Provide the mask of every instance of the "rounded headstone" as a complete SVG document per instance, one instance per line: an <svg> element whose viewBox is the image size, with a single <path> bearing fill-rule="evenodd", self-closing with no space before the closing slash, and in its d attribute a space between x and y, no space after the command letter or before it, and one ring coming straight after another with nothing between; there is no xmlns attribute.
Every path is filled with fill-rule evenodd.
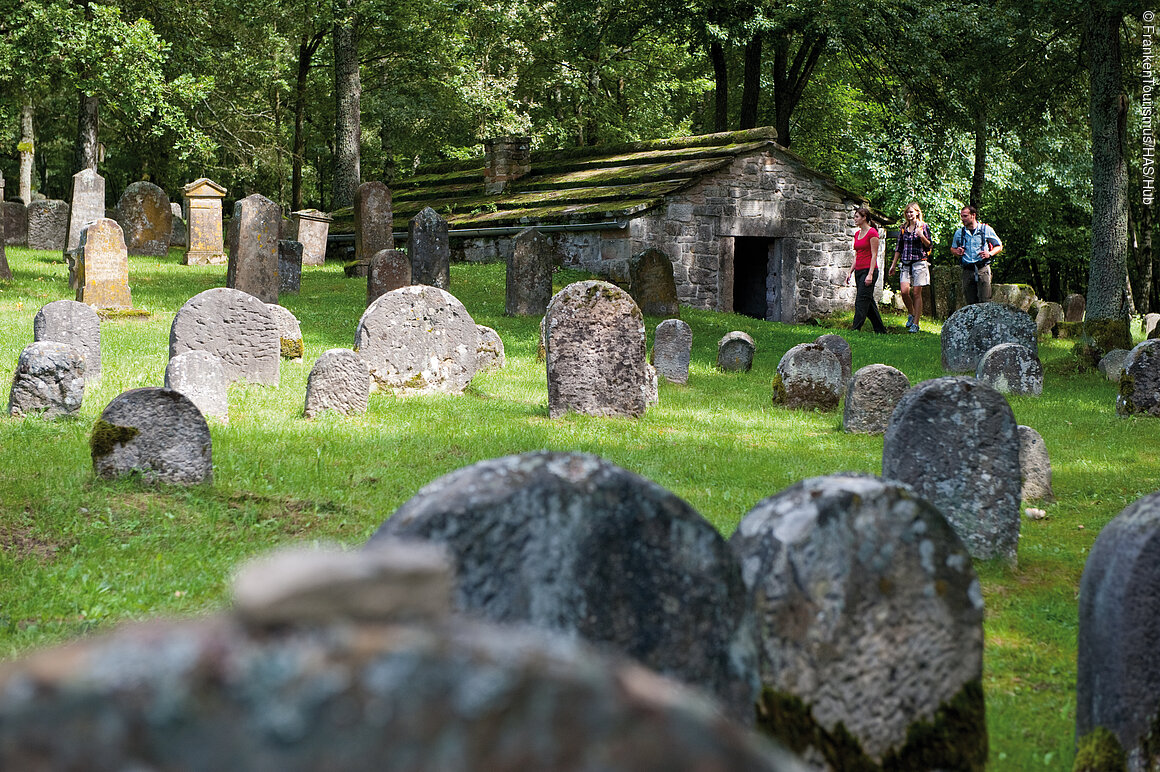
<svg viewBox="0 0 1160 772"><path fill-rule="evenodd" d="M479 333L479 341L477 355L476 372L494 369L502 369L506 363L506 358L504 344L497 331L492 328L482 325L476 325Z"/></svg>
<svg viewBox="0 0 1160 772"><path fill-rule="evenodd" d="M837 356L823 345L814 343L797 344L785 353L779 361L773 383L773 403L796 409L810 409L831 410L836 408L844 390L845 383L840 362Z"/></svg>
<svg viewBox="0 0 1160 772"><path fill-rule="evenodd" d="M1100 359L1097 368L1109 381L1119 383L1121 377L1124 371L1124 364L1129 351L1124 349L1112 349Z"/></svg>
<svg viewBox="0 0 1160 772"><path fill-rule="evenodd" d="M670 383L683 384L688 383L692 341L692 330L687 323L678 319L667 319L658 325L654 334L654 344L650 361L656 369L658 375Z"/></svg>
<svg viewBox="0 0 1160 772"><path fill-rule="evenodd" d="M95 475L108 479L138 474L144 481L186 485L208 483L212 481L212 461L211 438L205 418L194 403L182 393L172 389L148 387L127 391L112 400L95 423L90 443Z"/></svg>
<svg viewBox="0 0 1160 772"><path fill-rule="evenodd" d="M415 285L392 290L381 296L368 307L360 319L355 332L354 350L366 361L376 382L397 394L413 394L439 392L458 394L465 390L475 373L478 347L478 332L474 321L461 302L448 292L431 286Z"/></svg>
<svg viewBox="0 0 1160 772"><path fill-rule="evenodd" d="M178 354L169 360L165 373L164 382L165 388L180 392L193 402L204 416L227 421L229 417L227 388L228 384L222 361L218 356L202 350L194 350Z"/></svg>
<svg viewBox="0 0 1160 772"><path fill-rule="evenodd" d="M843 430L852 433L883 434L898 403L903 395L910 387L909 378L899 370L886 364L873 364L861 368L853 374L847 386L843 412Z"/></svg>
<svg viewBox="0 0 1160 772"><path fill-rule="evenodd" d="M1142 327L1146 339L1152 336L1152 334L1160 323L1160 313L1149 313L1143 316Z"/></svg>
<svg viewBox="0 0 1160 772"><path fill-rule="evenodd" d="M947 372L976 372L979 361L988 350L1002 343L1020 343L1038 357L1037 334L1036 324L1028 315L1000 303L980 303L967 306L955 312L944 325L940 336L942 352L942 367Z"/></svg>
<svg viewBox="0 0 1160 772"><path fill-rule="evenodd" d="M280 354L282 358L298 361L302 359L304 348L303 337L299 322L293 313L281 305L275 304L266 304L274 318L277 326L280 340Z"/></svg>
<svg viewBox="0 0 1160 772"><path fill-rule="evenodd" d="M747 372L751 369L756 348L755 340L746 333L741 331L732 331L721 338L718 343L717 362L717 367L726 372Z"/></svg>
<svg viewBox="0 0 1160 772"><path fill-rule="evenodd" d="M30 203L27 208L28 226L28 246L33 249L58 251L66 249L68 239L69 215L70 208L68 202L57 200L46 200Z"/></svg>
<svg viewBox="0 0 1160 772"><path fill-rule="evenodd" d="M1017 343L1003 343L990 348L980 360L976 372L976 378L1004 394L1039 396L1042 394L1044 373L1042 365L1035 353L1025 346Z"/></svg>
<svg viewBox="0 0 1160 772"><path fill-rule="evenodd" d="M994 284L992 288L992 301L1010 306L1024 313L1029 313L1033 302L1037 299L1033 288L1023 284Z"/></svg>
<svg viewBox="0 0 1160 772"><path fill-rule="evenodd" d="M202 292L187 301L175 315L170 334L170 358L190 350L203 350L220 357L227 378L231 383L243 379L256 384L278 385L279 380L280 336L277 322L267 305L257 298L242 291L228 288L213 288Z"/></svg>
<svg viewBox="0 0 1160 772"><path fill-rule="evenodd" d="M386 538L425 539L446 545L457 561L457 608L497 622L524 623L609 644L646 665L717 695L733 717L751 721L756 682L754 628L739 567L719 533L685 502L654 483L594 456L543 451L480 462L447 475L425 486L382 525L370 543Z"/></svg>
<svg viewBox="0 0 1160 772"><path fill-rule="evenodd" d="M39 341L26 346L19 356L8 403L8 414L14 416L35 414L45 418L55 418L75 415L80 409L83 400L85 380L85 364L82 352L70 344L54 341Z"/></svg>
<svg viewBox="0 0 1160 772"><path fill-rule="evenodd" d="M679 307L672 261L662 250L650 248L632 257L629 264L630 294L644 315L679 318Z"/></svg>
<svg viewBox="0 0 1160 772"><path fill-rule="evenodd" d="M39 309L33 320L34 341L55 341L72 345L80 352L85 363L85 379L90 382L99 379L101 372L100 333L100 319L96 312L87 304L65 299L51 302Z"/></svg>
<svg viewBox="0 0 1160 772"><path fill-rule="evenodd" d="M1080 322L1084 320L1086 308L1086 301L1083 295L1076 293L1067 295L1063 304L1064 312L1064 321L1071 322Z"/></svg>
<svg viewBox="0 0 1160 772"><path fill-rule="evenodd" d="M304 413L305 418L312 418L326 410L332 410L343 415L366 413L370 389L370 373L366 363L359 355L348 349L330 349L322 354L315 363L308 377Z"/></svg>
<svg viewBox="0 0 1160 772"><path fill-rule="evenodd" d="M849 343L842 337L836 334L824 334L815 339L814 343L821 345L838 357L842 369L843 383L843 388L847 385L852 374L852 350Z"/></svg>
<svg viewBox="0 0 1160 772"><path fill-rule="evenodd" d="M1054 501L1051 464L1044 440L1037 431L1027 425L1019 425L1017 429L1020 443L1020 462L1022 483L1021 492L1021 500L1026 501L1039 500Z"/></svg>
<svg viewBox="0 0 1160 772"><path fill-rule="evenodd" d="M804 480L757 504L743 519L730 539L759 620L762 692L759 720L761 727L794 748L811 747L810 757L824 756L829 769L932 769L983 770L987 755L982 678L984 598L967 550L938 510L903 484L863 475L841 474ZM954 732L929 731L931 726L955 726Z"/></svg>
<svg viewBox="0 0 1160 772"><path fill-rule="evenodd" d="M173 216L168 197L163 189L148 181L140 181L128 185L117 205L118 220L123 230L129 254L136 255L167 256L173 229L172 222Z"/></svg>
<svg viewBox="0 0 1160 772"><path fill-rule="evenodd" d="M1116 413L1122 416L1139 414L1151 416L1160 416L1160 340L1153 339L1143 341L1132 349L1124 360L1116 406Z"/></svg>

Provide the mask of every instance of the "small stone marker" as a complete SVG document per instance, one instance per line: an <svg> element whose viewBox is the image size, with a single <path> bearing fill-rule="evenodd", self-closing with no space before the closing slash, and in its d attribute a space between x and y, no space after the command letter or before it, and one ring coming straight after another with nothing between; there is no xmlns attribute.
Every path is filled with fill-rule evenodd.
<svg viewBox="0 0 1160 772"><path fill-rule="evenodd" d="M1024 284L994 284L992 288L992 301L1010 306L1024 313L1028 313L1032 305L1037 299L1033 288Z"/></svg>
<svg viewBox="0 0 1160 772"><path fill-rule="evenodd" d="M1152 337L1152 334L1160 323L1160 313L1147 313L1142 320L1142 329L1146 339Z"/></svg>
<svg viewBox="0 0 1160 772"><path fill-rule="evenodd" d="M366 278L372 256L382 249L390 249L394 247L392 205L391 193L388 187L380 181L363 182L356 191L354 204L355 256L357 267L352 275Z"/></svg>
<svg viewBox="0 0 1160 772"><path fill-rule="evenodd" d="M113 219L101 218L90 224L82 233L76 261L76 300L94 308L103 309L132 309L131 291L128 282L128 253L121 227Z"/></svg>
<svg viewBox="0 0 1160 772"><path fill-rule="evenodd" d="M232 382L244 379L257 384L277 385L279 381L280 337L277 323L268 306L256 298L241 291L227 288L212 288L196 295L185 303L175 316L170 333L170 359L190 350L204 350L221 358L227 381Z"/></svg>
<svg viewBox="0 0 1160 772"><path fill-rule="evenodd" d="M277 303L279 287L279 251L278 246L281 220L280 207L272 201L258 194L254 194L235 203L231 226L226 286L246 292L266 303Z"/></svg>
<svg viewBox="0 0 1160 772"><path fill-rule="evenodd" d="M424 487L381 526L367 546L384 539L421 539L446 545L457 561L456 607L499 623L524 623L611 645L653 669L704 689L722 701L731 716L751 721L755 695L756 637L740 568L717 531L684 501L652 482L589 454L539 452L480 462L444 476Z"/></svg>
<svg viewBox="0 0 1160 772"><path fill-rule="evenodd" d="M824 334L815 339L814 343L821 345L836 355L842 368L843 388L844 390L852 375L852 350L848 342L838 334Z"/></svg>
<svg viewBox="0 0 1160 772"><path fill-rule="evenodd" d="M910 387L909 378L899 370L886 364L872 364L859 369L851 378L846 388L843 415L843 431L851 433L883 434L888 427L892 414L903 395Z"/></svg>
<svg viewBox="0 0 1160 772"><path fill-rule="evenodd" d="M1086 308L1086 301L1083 295L1075 293L1066 296L1063 306L1064 308L1064 321L1071 322L1080 322L1084 320Z"/></svg>
<svg viewBox="0 0 1160 772"><path fill-rule="evenodd" d="M609 283L600 281L581 281L569 285L556 294L549 303L544 322L549 412L551 419L560 418L570 411L586 415L636 417L644 414L648 406L649 380L647 371L646 336L641 312L627 292Z"/></svg>
<svg viewBox="0 0 1160 772"><path fill-rule="evenodd" d="M1026 314L1000 303L979 303L964 307L953 314L944 325L940 336L942 352L942 368L949 372L976 372L979 362L987 351L1002 343L1018 343L1028 348L1034 355L1038 357L1037 329L1034 321Z"/></svg>
<svg viewBox="0 0 1160 772"><path fill-rule="evenodd" d="M175 202L171 202L170 207L172 215L172 229L169 243L171 247L179 247L184 249L188 247L188 227L182 211L181 204Z"/></svg>
<svg viewBox="0 0 1160 772"><path fill-rule="evenodd" d="M502 369L506 363L506 356L503 342L498 333L492 328L482 325L477 325L479 336L476 369L477 373L493 369Z"/></svg>
<svg viewBox="0 0 1160 772"><path fill-rule="evenodd" d="M63 251L67 243L69 220L69 203L58 200L33 201L27 208L28 226L28 245L30 249Z"/></svg>
<svg viewBox="0 0 1160 772"><path fill-rule="evenodd" d="M687 384L691 357L692 331L688 324L678 319L666 319L657 326L654 335L654 344L650 361L656 369L658 375L671 383Z"/></svg>
<svg viewBox="0 0 1160 772"><path fill-rule="evenodd" d="M10 416L38 415L44 418L68 417L78 413L83 402L85 379L85 365L82 353L75 346L55 341L39 341L26 346L20 354L13 380L7 412Z"/></svg>
<svg viewBox="0 0 1160 772"><path fill-rule="evenodd" d="M717 367L726 372L747 372L751 370L756 347L754 340L747 334L741 331L733 331L722 337L718 344Z"/></svg>
<svg viewBox="0 0 1160 772"><path fill-rule="evenodd" d="M343 415L365 414L368 404L371 377L366 362L351 349L330 349L322 354L311 369L307 384L304 417L310 419L328 409Z"/></svg>
<svg viewBox="0 0 1160 772"><path fill-rule="evenodd" d="M1004 394L1038 396L1042 394L1044 373L1042 365L1036 354L1026 347L1017 343L1004 343L995 346L987 351L980 360L976 372L976 378Z"/></svg>
<svg viewBox="0 0 1160 772"><path fill-rule="evenodd" d="M306 266L324 266L329 226L333 219L327 214L315 209L293 211L292 216L296 224L296 231L297 239L303 246L303 251L301 265Z"/></svg>
<svg viewBox="0 0 1160 772"><path fill-rule="evenodd" d="M39 309L33 320L34 341L56 341L73 346L80 352L85 364L85 377L88 382L96 381L101 375L100 320L96 312L86 304L66 299L51 302Z"/></svg>
<svg viewBox="0 0 1160 772"><path fill-rule="evenodd" d="M1117 414L1123 416L1141 414L1160 418L1160 340L1152 339L1137 344L1125 358L1116 405Z"/></svg>
<svg viewBox="0 0 1160 772"><path fill-rule="evenodd" d="M818 409L823 411L836 409L845 387L841 365L837 356L824 346L815 342L795 345L780 358L773 381L773 403L793 409Z"/></svg>
<svg viewBox="0 0 1160 772"><path fill-rule="evenodd" d="M299 322L293 313L284 307L276 304L266 304L274 319L278 330L280 342L280 354L282 358L301 362L304 350L303 338Z"/></svg>
<svg viewBox="0 0 1160 772"><path fill-rule="evenodd" d="M758 711L760 728L815 760L815 768L833 769L983 770L988 749L982 683L983 647L983 597L967 550L937 509L901 484L859 474L808 478L757 504L743 519L730 540L758 616L763 691ZM931 730L946 723L953 731Z"/></svg>
<svg viewBox="0 0 1160 772"><path fill-rule="evenodd" d="M180 392L193 402L204 416L228 422L229 417L227 388L228 384L222 361L218 356L202 350L193 350L179 354L169 360L165 373L164 382L165 388Z"/></svg>
<svg viewBox="0 0 1160 772"><path fill-rule="evenodd" d="M1040 304L1036 317L1037 334L1040 336L1053 336L1057 335L1059 322L1064 321L1064 313L1062 305L1052 302L1045 302Z"/></svg>
<svg viewBox="0 0 1160 772"><path fill-rule="evenodd" d="M384 294L392 290L411 285L412 268L409 256L404 251L393 249L381 249L371 257L367 275L367 302L368 306Z"/></svg>
<svg viewBox="0 0 1160 772"><path fill-rule="evenodd" d="M205 419L194 403L182 393L171 389L148 387L124 392L109 403L94 426L90 442L95 475L106 480L131 475L140 475L145 482L187 485L212 482L212 462L211 437Z"/></svg>
<svg viewBox="0 0 1160 772"><path fill-rule="evenodd" d="M662 250L650 248L632 257L629 265L630 293L644 315L679 318L679 306L671 259Z"/></svg>
<svg viewBox="0 0 1160 772"><path fill-rule="evenodd" d="M105 217L105 180L94 169L84 169L72 176L72 191L67 232L66 254L75 252L80 246L82 231L90 224Z"/></svg>
<svg viewBox="0 0 1160 772"><path fill-rule="evenodd" d="M1124 371L1124 363L1130 351L1123 349L1111 349L1100 360L1096 368L1110 381L1118 383Z"/></svg>
<svg viewBox="0 0 1160 772"><path fill-rule="evenodd" d="M1030 426L1020 425L1017 427L1020 444L1020 461L1022 482L1021 493L1021 501L1045 500L1050 502L1055 500L1052 487L1052 474L1050 460L1045 443L1041 435Z"/></svg>
<svg viewBox="0 0 1160 772"><path fill-rule="evenodd" d="M172 233L172 214L168 197L162 188L145 180L129 184L117 204L118 220L122 227L130 255L167 256Z"/></svg>
<svg viewBox="0 0 1160 772"><path fill-rule="evenodd" d="M223 220L222 201L227 192L224 187L206 178L201 178L184 186L185 209L188 214L188 247L183 260L185 265L226 264L227 260L223 239Z"/></svg>
<svg viewBox="0 0 1160 772"><path fill-rule="evenodd" d="M450 253L447 221L430 207L426 207L409 221L407 250L412 266L412 280L414 284L432 286L447 290L449 286L449 275Z"/></svg>
<svg viewBox="0 0 1160 772"><path fill-rule="evenodd" d="M301 276L303 261L303 244L297 241L289 240L278 240L278 271L279 293L298 293L300 289Z"/></svg>
<svg viewBox="0 0 1160 772"><path fill-rule="evenodd" d="M944 513L975 559L998 558L1015 563L1020 527L1020 445L1014 415L1003 394L973 378L951 376L924 381L905 393L894 411L884 437L882 477L908 483L919 493Z"/></svg>
<svg viewBox="0 0 1160 772"><path fill-rule="evenodd" d="M430 286L416 285L397 289L382 295L368 307L361 317L355 332L355 350L367 363L376 382L398 395L440 392L459 394L465 390L475 373L478 347L478 332L474 321L461 302L446 291Z"/></svg>
<svg viewBox="0 0 1160 772"><path fill-rule="evenodd" d="M552 295L552 274L557 261L555 247L552 239L537 228L528 228L517 234L513 241L513 249L506 259L505 316L543 316Z"/></svg>
<svg viewBox="0 0 1160 772"><path fill-rule="evenodd" d="M26 246L28 237L27 226L27 208L21 201L1 201L0 206L0 216L3 220L3 229L7 246Z"/></svg>

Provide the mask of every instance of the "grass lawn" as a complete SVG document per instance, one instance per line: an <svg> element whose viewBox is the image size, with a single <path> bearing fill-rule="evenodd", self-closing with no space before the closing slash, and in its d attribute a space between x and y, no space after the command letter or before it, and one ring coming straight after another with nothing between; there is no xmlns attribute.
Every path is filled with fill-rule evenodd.
<svg viewBox="0 0 1160 772"><path fill-rule="evenodd" d="M231 387L229 424L212 422L214 485L151 489L94 480L87 441L94 422L109 400L128 388L163 385L171 320L183 302L199 291L224 284L225 267L183 267L175 250L168 258L129 258L134 303L151 317L102 323L103 377L87 390L80 419L54 422L0 418L0 656L8 658L130 619L206 612L225 606L231 572L241 560L280 544L322 542L360 546L385 518L429 480L481 459L543 448L593 452L659 483L691 503L727 537L754 503L805 477L844 471L881 472L882 437L842 434L840 413L792 412L771 405L770 382L782 353L827 331L840 331L852 345L855 369L878 361L898 367L915 383L942 375L936 324L925 320L922 335L888 335L763 322L741 316L681 309L694 334L689 386L660 385L660 404L637 420L548 416L544 365L535 360L539 320L505 318L503 265L453 265L450 288L479 322L497 329L506 344L507 368L478 376L465 395L400 398L374 393L365 417L301 419L307 375L315 359L328 348L349 347L365 302L365 281L344 278L338 265L304 269L301 293L282 300L301 322L305 343L304 362L282 362L279 387ZM1087 553L1101 527L1133 500L1160 487L1160 421L1115 416L1116 387L1097 373L1075 373L1067 342L1046 341L1039 348L1047 373L1042 398L1011 397L1015 418L1041 432L1051 456L1057 500L1042 521L1024 521L1017 569L979 564L986 602L985 684L993 770L1069 768L1073 752L1078 586ZM7 254L16 279L0 285L0 385L9 388L19 352L32 340L32 316L47 302L71 297L60 254L9 247ZM718 338L735 328L750 333L759 345L752 373L727 375L713 369ZM558 275L557 288L578 274ZM902 317L886 323L902 333ZM659 319L646 319L650 337Z"/></svg>

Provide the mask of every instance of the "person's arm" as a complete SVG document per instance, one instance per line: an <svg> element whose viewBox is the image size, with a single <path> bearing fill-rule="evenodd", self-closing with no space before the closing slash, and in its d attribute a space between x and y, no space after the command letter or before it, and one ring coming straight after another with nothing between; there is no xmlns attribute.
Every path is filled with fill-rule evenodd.
<svg viewBox="0 0 1160 772"><path fill-rule="evenodd" d="M919 238L924 248L929 249L931 245L930 231L928 226L924 222L920 222L919 225L920 226L917 232Z"/></svg>
<svg viewBox="0 0 1160 772"><path fill-rule="evenodd" d="M876 274L879 237L876 235L870 237L871 268L868 272L864 283L868 286L873 284Z"/></svg>
<svg viewBox="0 0 1160 772"><path fill-rule="evenodd" d="M992 238L988 238L986 233L983 234L984 241L988 246L987 252L988 254L988 259L992 259L1004 250L1002 243L993 229L989 229Z"/></svg>
<svg viewBox="0 0 1160 772"><path fill-rule="evenodd" d="M950 250L952 254L959 257L963 256L965 249L962 245L962 239L961 237L964 229L960 228L955 231Z"/></svg>

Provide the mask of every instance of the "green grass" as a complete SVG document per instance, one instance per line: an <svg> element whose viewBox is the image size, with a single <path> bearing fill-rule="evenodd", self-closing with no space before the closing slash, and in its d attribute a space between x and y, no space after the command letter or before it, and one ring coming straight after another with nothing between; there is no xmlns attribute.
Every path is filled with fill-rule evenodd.
<svg viewBox="0 0 1160 772"><path fill-rule="evenodd" d="M660 385L660 403L639 420L579 417L548 420L544 365L535 359L539 320L503 317L503 265L453 265L452 288L478 322L496 328L505 342L508 367L476 377L466 395L399 398L374 393L365 417L301 419L309 367L326 348L349 347L365 302L365 283L344 278L338 264L304 270L301 294L282 299L301 321L306 352L302 363L282 362L279 387L237 386L230 390L230 423L211 423L215 469L213 486L151 489L94 480L87 443L93 425L105 405L124 389L162 384L171 320L183 301L202 290L224 284L224 267L181 267L176 251L167 258L130 258L133 303L151 314L147 321L118 320L102 323L103 378L88 389L80 418L62 422L0 418L0 656L8 658L129 619L210 611L225 606L231 572L242 559L284 543L326 541L358 546L425 482L474 461L541 448L593 452L659 483L687 500L727 536L754 503L808 476L844 471L880 472L883 438L842 434L839 413L790 412L771 405L770 383L779 357L789 348L831 329L767 323L740 316L682 309L695 334L689 386ZM1016 419L1042 433L1052 458L1057 501L1042 522L1024 521L1018 568L979 565L987 605L985 675L992 769L1066 768L1072 759L1078 586L1086 554L1101 527L1131 501L1160 487L1160 422L1114 414L1115 387L1097 373L1075 373L1066 342L1047 342L1039 350L1049 373L1042 398L1011 397ZM15 281L0 284L0 384L10 384L19 351L32 340L32 317L42 304L69 296L65 267L56 254L8 248ZM914 382L942 375L936 324L920 335L881 335L837 329L852 343L855 368L880 361L900 368ZM713 369L717 339L734 328L748 332L759 344L752 373L727 375ZM580 277L565 271L556 284ZM900 316L886 322L901 333Z"/></svg>

